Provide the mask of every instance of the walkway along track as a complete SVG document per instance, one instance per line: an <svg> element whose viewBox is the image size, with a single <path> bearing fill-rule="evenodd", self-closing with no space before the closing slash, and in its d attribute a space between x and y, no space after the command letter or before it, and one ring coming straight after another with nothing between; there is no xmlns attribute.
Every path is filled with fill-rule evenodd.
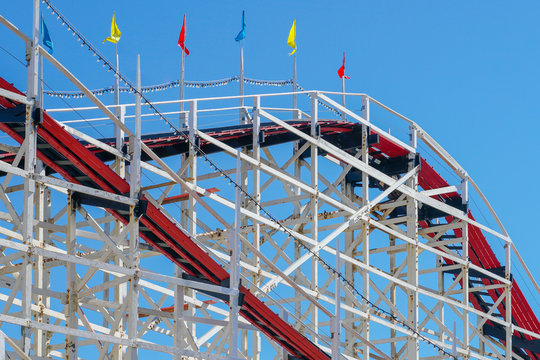
<svg viewBox="0 0 540 360"><path fill-rule="evenodd" d="M63 129L61 125L44 112L43 122L37 126L38 144L49 144L50 147L38 147L37 155L52 171L57 172L68 181L119 194L129 193L129 184L103 162L113 160L112 155L92 145L81 143ZM148 203L147 212L141 217L140 235L149 244L191 275L218 285L226 284L231 275L217 263L184 232L156 207ZM244 297L240 312L245 318L296 357L306 359L328 359L328 355L285 322L247 289L241 285L240 291ZM321 137L344 150L355 148L361 129L360 124L341 121L326 121L320 120ZM501 265L480 229L468 224L470 262L495 273L500 273ZM540 323L516 282L512 278L512 318L515 325L540 334ZM189 143L180 137L169 134L144 135L142 139L157 155L164 157L188 152ZM235 147L250 146L252 126L231 127L205 130L207 134ZM409 153L398 145L372 133L369 140L371 153L374 158L393 160L406 157ZM512 350L521 357L540 360L539 344L532 337L515 331ZM421 166L418 179L420 187L425 190L435 189L448 186L447 182L421 157ZM261 147L298 140L295 136L274 123L260 125L266 139ZM0 123L0 129L20 143L24 140L24 115L21 123ZM504 343L504 330L501 326L488 321L484 327L484 333ZM490 304L482 296L472 292L469 299L476 309L486 312ZM457 192L432 197L448 204L461 204L461 197ZM302 131L309 132L310 124L303 120L289 123ZM207 153L219 151L216 147L201 140L200 148ZM0 87L16 93L22 93L0 77ZM0 96L0 105L4 108L14 108L17 104ZM122 222L127 222L126 212L108 210ZM489 297L495 302L502 293L499 289L488 290ZM495 281L484 276L477 282L491 286ZM0 160L10 162L15 155L7 153L0 155ZM505 317L504 302L497 307L498 316ZM429 221L422 221L419 225L424 228L428 227ZM461 236L461 230L454 230L456 238ZM102 139L105 143L113 144L113 139ZM454 217L446 216L446 222L452 222ZM451 260L444 259L447 264L453 264ZM469 210L469 218L474 219Z"/></svg>

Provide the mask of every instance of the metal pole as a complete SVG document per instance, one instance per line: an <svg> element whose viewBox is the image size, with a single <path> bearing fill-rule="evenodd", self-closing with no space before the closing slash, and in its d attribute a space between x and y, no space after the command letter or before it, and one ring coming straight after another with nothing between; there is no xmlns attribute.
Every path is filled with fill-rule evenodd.
<svg viewBox="0 0 540 360"><path fill-rule="evenodd" d="M344 108L346 104L345 93L345 76L344 76L341 78L342 82L342 104ZM346 120L346 114L344 113L342 113L342 119L345 120Z"/></svg>
<svg viewBox="0 0 540 360"><path fill-rule="evenodd" d="M184 96L185 76L185 54L183 50L181 52L181 61L180 82L179 86L180 88L180 97L179 112L180 110L179 117L179 121L180 129L183 129L187 127L185 114L184 113L184 104L181 100L184 100Z"/></svg>
<svg viewBox="0 0 540 360"><path fill-rule="evenodd" d="M114 75L115 79L114 86L114 104L117 105L119 104L119 74L118 76L119 68L119 58L117 48L117 44L115 44L115 60L116 70ZM116 107L116 111L118 114L118 107Z"/></svg>
<svg viewBox="0 0 540 360"><path fill-rule="evenodd" d="M117 105L115 108L115 116L119 119L121 119L122 110L119 106L119 58L117 50L117 46L115 46L115 60L116 70L114 76L114 104ZM116 146L118 150L122 150L123 136L124 135L121 129L114 123L114 134L116 141ZM122 161L117 157L117 169L119 170L121 166L120 166L119 162Z"/></svg>
<svg viewBox="0 0 540 360"><path fill-rule="evenodd" d="M240 69L239 90L239 95L241 96L240 101L240 107L244 106L244 97L243 99L244 91L244 39L242 39L242 46L240 52ZM244 112L243 108L241 108L239 112L240 118L240 123L243 124L245 123L245 119Z"/></svg>
<svg viewBox="0 0 540 360"><path fill-rule="evenodd" d="M293 54L293 79L292 90L293 94L292 97L293 115L293 119L298 119L299 117L299 113L297 109L298 108L297 103L297 93L296 95L297 89L297 71L296 54L297 53Z"/></svg>
<svg viewBox="0 0 540 360"><path fill-rule="evenodd" d="M43 59L41 56L38 58L39 64L39 72L38 93L37 102L36 106L41 108L42 109L44 108L43 101Z"/></svg>

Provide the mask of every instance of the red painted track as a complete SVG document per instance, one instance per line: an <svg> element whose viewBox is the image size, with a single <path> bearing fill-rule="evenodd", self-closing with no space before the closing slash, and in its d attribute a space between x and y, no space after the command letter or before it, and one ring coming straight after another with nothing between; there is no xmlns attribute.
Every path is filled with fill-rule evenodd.
<svg viewBox="0 0 540 360"><path fill-rule="evenodd" d="M45 142L49 144L65 159L71 161L71 169L56 164L54 159L38 150L38 156L43 162L68 180L120 194L129 192L129 184L110 169L101 159L103 155L102 151L90 145L83 145L69 134L54 120L45 114L43 123L38 126L38 136ZM141 219L142 228L140 236L191 275L220 284L229 278L229 274L158 209L150 204L147 212ZM245 296L241 311L244 317L295 356L307 359L328 359L327 355L284 321L242 286L241 291ZM468 225L470 262L485 269L494 269L501 266L483 234L476 226ZM515 280L513 280L512 295L512 317L515 325L540 334L540 324ZM445 187L449 184L422 158L419 176L419 186L425 190ZM370 152L380 151L384 156L391 158L406 155L407 151L398 145L380 137L377 143L372 145ZM321 134L326 135L354 133L356 124L339 121L327 121L321 123ZM168 148L181 146L179 138L170 136L158 138L147 137L144 141L157 152L164 151L163 156L169 155ZM251 128L224 129L209 134L223 141L239 141L243 138L251 139ZM20 143L24 140L19 130L15 130L13 124L0 124L0 129L11 136ZM267 138L280 135L284 136L287 131L273 124L264 129ZM11 85L0 77L0 88L20 93ZM440 200L460 197L456 192L433 198ZM488 290L489 295L495 302L502 293L498 290ZM482 303L471 295L470 301L477 309L482 310ZM0 105L7 108L12 107L12 103L0 97ZM540 359L540 354L527 351L528 356L533 359ZM83 181L77 180L76 171L89 177ZM504 302L497 309L500 315L505 316ZM514 335L531 341L531 337L516 332ZM482 279L484 285L496 284L493 280ZM111 210L116 217L125 222L125 217ZM294 125L300 128L309 128L309 123ZM4 160L9 160L11 154L3 155ZM454 219L449 216L446 220L450 222ZM455 235L459 237L461 232L456 231ZM451 264L451 260L445 259L447 263ZM473 217L469 211L469 218ZM427 226L427 222L420 226Z"/></svg>

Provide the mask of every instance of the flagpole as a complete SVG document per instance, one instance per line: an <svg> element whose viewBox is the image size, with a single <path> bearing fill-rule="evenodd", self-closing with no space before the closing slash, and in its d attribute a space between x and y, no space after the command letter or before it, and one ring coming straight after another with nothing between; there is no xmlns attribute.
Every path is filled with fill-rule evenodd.
<svg viewBox="0 0 540 360"><path fill-rule="evenodd" d="M119 105L119 78L118 74L119 70L119 58L118 54L117 43L115 43L115 61L116 71L114 75L115 76L114 91L114 103L115 105ZM116 108L116 113L120 112L118 110L120 109Z"/></svg>
<svg viewBox="0 0 540 360"><path fill-rule="evenodd" d="M114 76L115 77L114 82L114 104L119 105L119 63L118 46L116 41L115 46L115 62L116 70ZM122 137L121 131L118 126L114 125L114 130L115 136L117 143L117 149L122 141L121 137ZM118 105L115 108L115 114L120 120L121 115L121 111Z"/></svg>
<svg viewBox="0 0 540 360"><path fill-rule="evenodd" d="M297 110L297 94L296 96L297 88L297 75L296 56L296 52L293 56L293 82L292 86L293 96L293 119L297 119L299 118L299 114Z"/></svg>
<svg viewBox="0 0 540 360"><path fill-rule="evenodd" d="M38 94L37 92L38 97L37 99L38 103L37 106L41 108L41 113L43 110L43 61L42 56L38 53L37 61L39 62L39 69ZM45 30L43 28L44 20L43 22L43 17L41 14L40 19L40 37L44 37L43 35ZM42 44L44 45L44 40L42 40Z"/></svg>
<svg viewBox="0 0 540 360"><path fill-rule="evenodd" d="M43 112L44 105L43 102L43 60L42 56L38 56L39 66L39 73L38 92L38 106L41 108L41 112Z"/></svg>
<svg viewBox="0 0 540 360"><path fill-rule="evenodd" d="M342 104L344 108L345 106L345 74L342 78L341 76L342 84ZM345 120L346 120L346 115L343 111L342 113L342 119Z"/></svg>
<svg viewBox="0 0 540 360"><path fill-rule="evenodd" d="M241 97L240 100L240 107L244 106L244 97L243 99L244 91L244 39L242 39L242 44L240 54L240 66L239 93ZM244 124L244 117L243 110L242 108L239 110L240 118L240 122Z"/></svg>
<svg viewBox="0 0 540 360"><path fill-rule="evenodd" d="M185 76L185 53L182 48L181 55L181 61L180 82L180 100L184 100L184 96ZM179 107L180 115L179 113L180 128L186 128L186 124L184 115L183 110L184 112L184 103L180 102Z"/></svg>

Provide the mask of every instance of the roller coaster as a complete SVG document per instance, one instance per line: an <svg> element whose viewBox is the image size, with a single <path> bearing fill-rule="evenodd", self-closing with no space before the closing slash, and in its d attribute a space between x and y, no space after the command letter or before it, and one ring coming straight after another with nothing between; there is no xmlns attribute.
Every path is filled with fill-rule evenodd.
<svg viewBox="0 0 540 360"><path fill-rule="evenodd" d="M166 101L161 104L149 102L140 91L140 78L133 87L135 104L106 105L61 63L40 47L35 30L31 39L2 17L1 22L28 44L28 92L9 82L9 73L0 78L0 129L12 142L1 145L0 228L0 357L27 359L62 358L136 359L150 356L205 359L540 359L540 321L519 285L538 287L496 214L470 175L418 124L366 94L307 91ZM41 109L38 94L37 63L40 56L63 74L96 106L76 109ZM110 137L97 137L56 118L74 112L101 112L114 130ZM497 227L478 220L470 199L475 196ZM189 109L172 113L184 120L175 125L159 109L183 104ZM172 130L154 134L151 122L142 122L142 117L165 123ZM205 122L208 114L231 122L217 128ZM306 96L306 107L283 106L298 96ZM391 119L393 132L383 130L378 118ZM518 265L528 276L516 278L512 269ZM346 94L348 106L337 100Z"/></svg>

